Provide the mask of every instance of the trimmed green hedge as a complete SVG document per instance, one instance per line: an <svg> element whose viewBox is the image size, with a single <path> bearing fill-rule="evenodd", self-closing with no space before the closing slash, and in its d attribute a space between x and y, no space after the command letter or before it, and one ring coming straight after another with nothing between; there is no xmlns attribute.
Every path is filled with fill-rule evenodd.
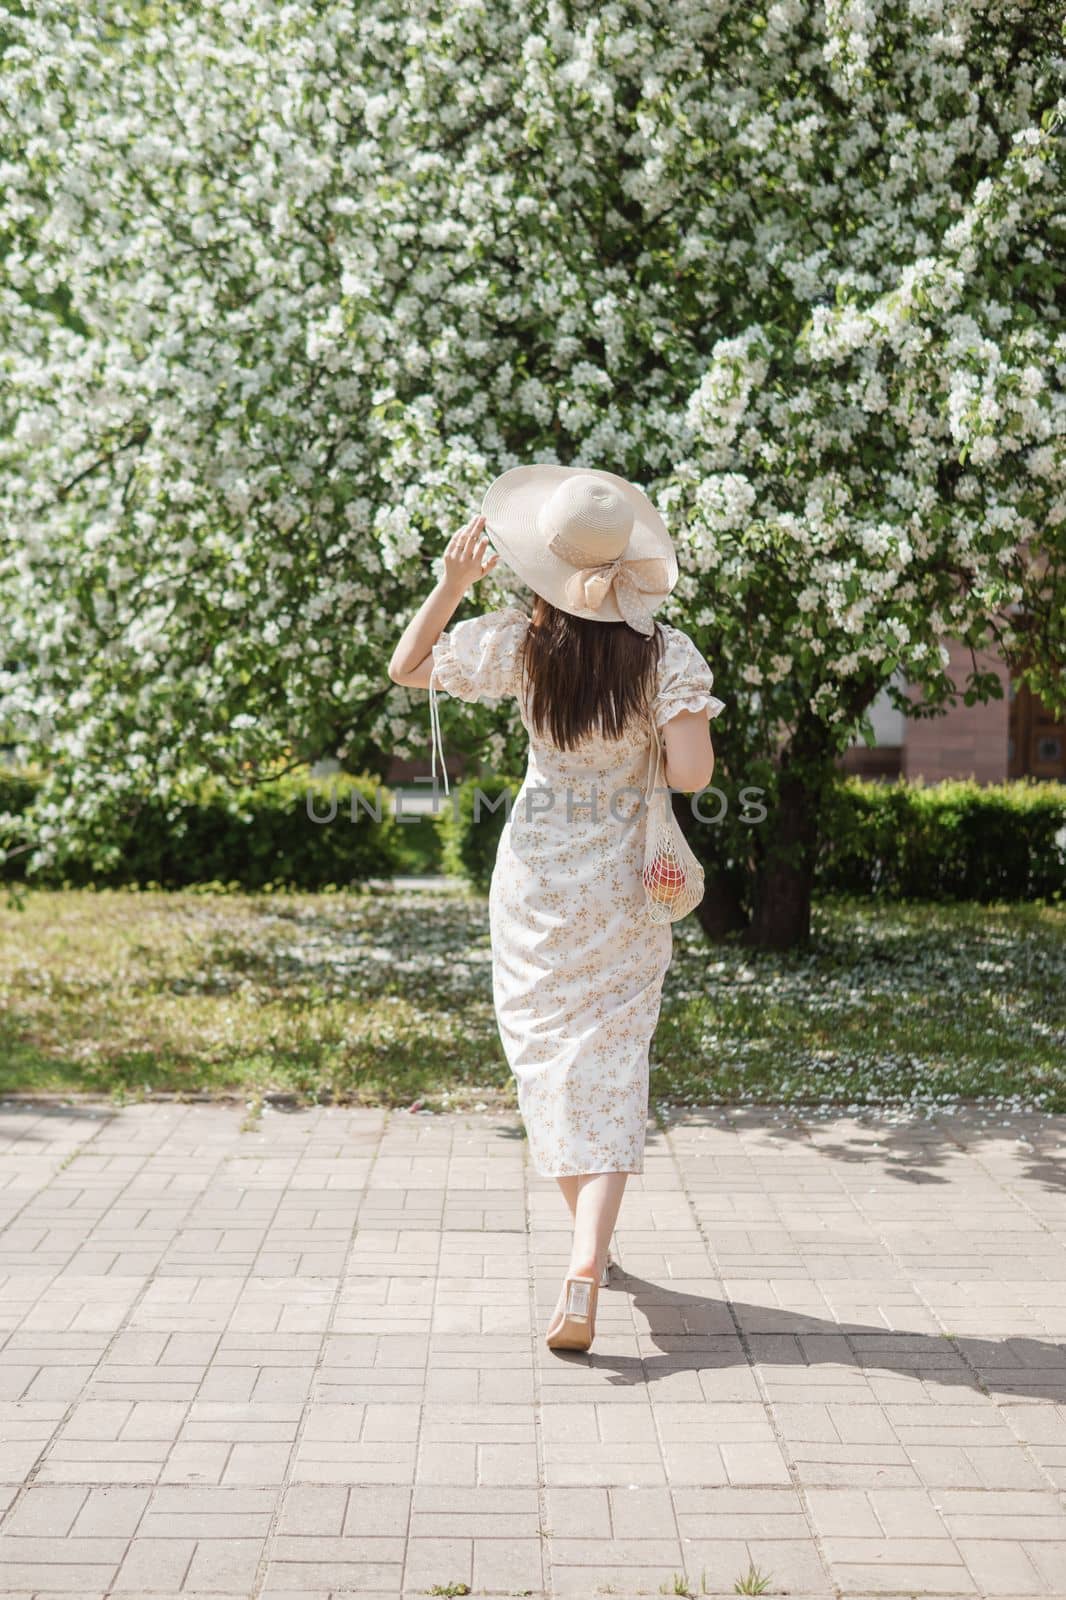
<svg viewBox="0 0 1066 1600"><path fill-rule="evenodd" d="M215 881L256 889L271 884L313 889L422 870L444 869L484 893L488 888L500 833L520 782L497 775L464 780L442 801L438 817L404 825L395 820L393 792L368 775L310 779L305 772L238 794L211 782L186 795L169 816L163 804L149 801L136 815L118 818L107 842L119 851L115 865L70 858L33 877L34 883L113 886L136 883L176 887ZM994 901L1055 900L1066 895L1066 785L1023 780L990 787L959 779L928 786L902 781L886 783L849 777L838 782L827 801L816 873L817 890L891 899ZM0 813L21 814L32 806L42 778L0 768ZM0 879L25 879L25 856L16 855L0 868ZM317 816L327 817L337 799L333 821L314 822L307 811L308 792ZM11 831L0 828L0 847L9 842ZM487 797L475 822L475 798Z"/></svg>
<svg viewBox="0 0 1066 1600"><path fill-rule="evenodd" d="M825 813L816 879L818 889L892 899L991 901L1057 900L1066 892L1066 785L1024 779L985 787L971 780L948 780L927 786L901 780L887 783L849 778L834 789Z"/></svg>
<svg viewBox="0 0 1066 1600"><path fill-rule="evenodd" d="M481 892L488 890L500 835L508 814L507 794L512 804L521 786L521 780L492 775L485 777L467 779L452 787L450 796L442 801L437 823L442 843L442 867L445 872L465 878L472 887Z"/></svg>
<svg viewBox="0 0 1066 1600"><path fill-rule="evenodd" d="M154 883L169 889L207 882L232 883L251 890L272 884L311 889L338 886L409 869L411 828L401 841L392 792L370 775L310 778L305 769L248 792L205 781L170 808L154 800L117 819L105 843L119 853L114 864L69 857L31 877L36 884L109 887ZM0 813L20 814L30 808L42 781L39 776L0 771ZM0 878L26 880L26 855L14 855L0 869ZM0 845L15 843L12 828L0 830Z"/></svg>

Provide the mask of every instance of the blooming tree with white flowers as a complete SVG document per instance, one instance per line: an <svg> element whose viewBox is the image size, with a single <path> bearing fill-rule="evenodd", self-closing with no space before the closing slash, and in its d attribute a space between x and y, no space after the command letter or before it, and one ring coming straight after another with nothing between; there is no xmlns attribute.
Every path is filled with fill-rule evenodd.
<svg viewBox="0 0 1066 1600"><path fill-rule="evenodd" d="M52 774L31 822L34 863L92 841L104 863L111 817L209 771L241 784L335 750L350 766L428 748L426 695L391 685L384 669L398 630L431 581L444 543L498 472L527 459L599 466L630 476L656 498L678 542L683 575L662 616L688 630L714 666L726 710L714 726L720 776L767 785L770 815L760 828L695 840L711 866L707 926L747 915L755 942L785 944L805 934L820 795L876 693L902 672L933 711L954 692L995 693L987 676L948 682L944 637L990 643L1053 705L1061 705L1064 626L1063 40L1051 7L1019 0L670 0L457 0L443 8L407 0L81 0L0 9L0 222L3 407L0 413L0 736ZM515 710L465 711L493 765L518 760ZM474 595L480 607L514 597L502 564Z"/></svg>

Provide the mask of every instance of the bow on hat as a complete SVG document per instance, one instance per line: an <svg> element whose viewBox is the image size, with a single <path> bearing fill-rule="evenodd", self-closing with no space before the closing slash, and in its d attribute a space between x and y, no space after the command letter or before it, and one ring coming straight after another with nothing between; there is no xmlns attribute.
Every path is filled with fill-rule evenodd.
<svg viewBox="0 0 1066 1600"><path fill-rule="evenodd" d="M587 555L557 532L547 546L556 554L579 569L568 578L565 585L565 595L568 602L576 607L599 611L607 592L613 588L615 600L624 620L641 634L650 635L654 632L654 618L641 597L641 593L660 593L670 588L670 574L667 562L661 558L626 559L621 556L602 563L586 565Z"/></svg>

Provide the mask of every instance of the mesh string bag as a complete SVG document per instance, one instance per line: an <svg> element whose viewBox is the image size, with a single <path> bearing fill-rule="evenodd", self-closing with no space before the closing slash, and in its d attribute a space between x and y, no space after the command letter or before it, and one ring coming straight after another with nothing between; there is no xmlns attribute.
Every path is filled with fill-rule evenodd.
<svg viewBox="0 0 1066 1600"><path fill-rule="evenodd" d="M687 915L699 905L704 895L704 870L684 837L673 811L670 790L665 781L665 759L658 726L651 717L653 741L649 762L651 780L645 794L646 830L643 877L648 916L653 923L675 922Z"/></svg>

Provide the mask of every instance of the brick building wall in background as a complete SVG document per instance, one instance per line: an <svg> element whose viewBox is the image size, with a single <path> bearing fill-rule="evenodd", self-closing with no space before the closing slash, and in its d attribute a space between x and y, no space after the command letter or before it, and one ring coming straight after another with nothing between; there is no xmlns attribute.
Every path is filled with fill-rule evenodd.
<svg viewBox="0 0 1066 1600"><path fill-rule="evenodd" d="M1054 781L1066 781L1066 722L1056 720L1027 688L1013 685L1005 665L995 651L975 652L979 671L995 670L1003 687L1003 699L967 706L959 693L954 704L938 717L914 719L897 712L882 695L871 710L877 746L853 745L839 763L845 771L872 777L901 777L931 783L945 779L973 777L980 784L1000 783L1009 778L1029 776ZM970 650L957 641L948 641L950 678L961 688L972 670ZM909 700L917 699L917 691L907 690Z"/></svg>
<svg viewBox="0 0 1066 1600"><path fill-rule="evenodd" d="M1001 783L1006 779L1009 755L1010 675L995 652L974 652L978 671L995 671L1003 688L1003 699L967 706L959 695L956 704L941 718L908 720L903 750L903 775L910 779L922 778L927 783L958 776L972 776L981 784ZM955 641L948 641L950 657L947 671L955 683L961 686L972 669L971 651ZM907 696L913 701L919 697L911 690Z"/></svg>

